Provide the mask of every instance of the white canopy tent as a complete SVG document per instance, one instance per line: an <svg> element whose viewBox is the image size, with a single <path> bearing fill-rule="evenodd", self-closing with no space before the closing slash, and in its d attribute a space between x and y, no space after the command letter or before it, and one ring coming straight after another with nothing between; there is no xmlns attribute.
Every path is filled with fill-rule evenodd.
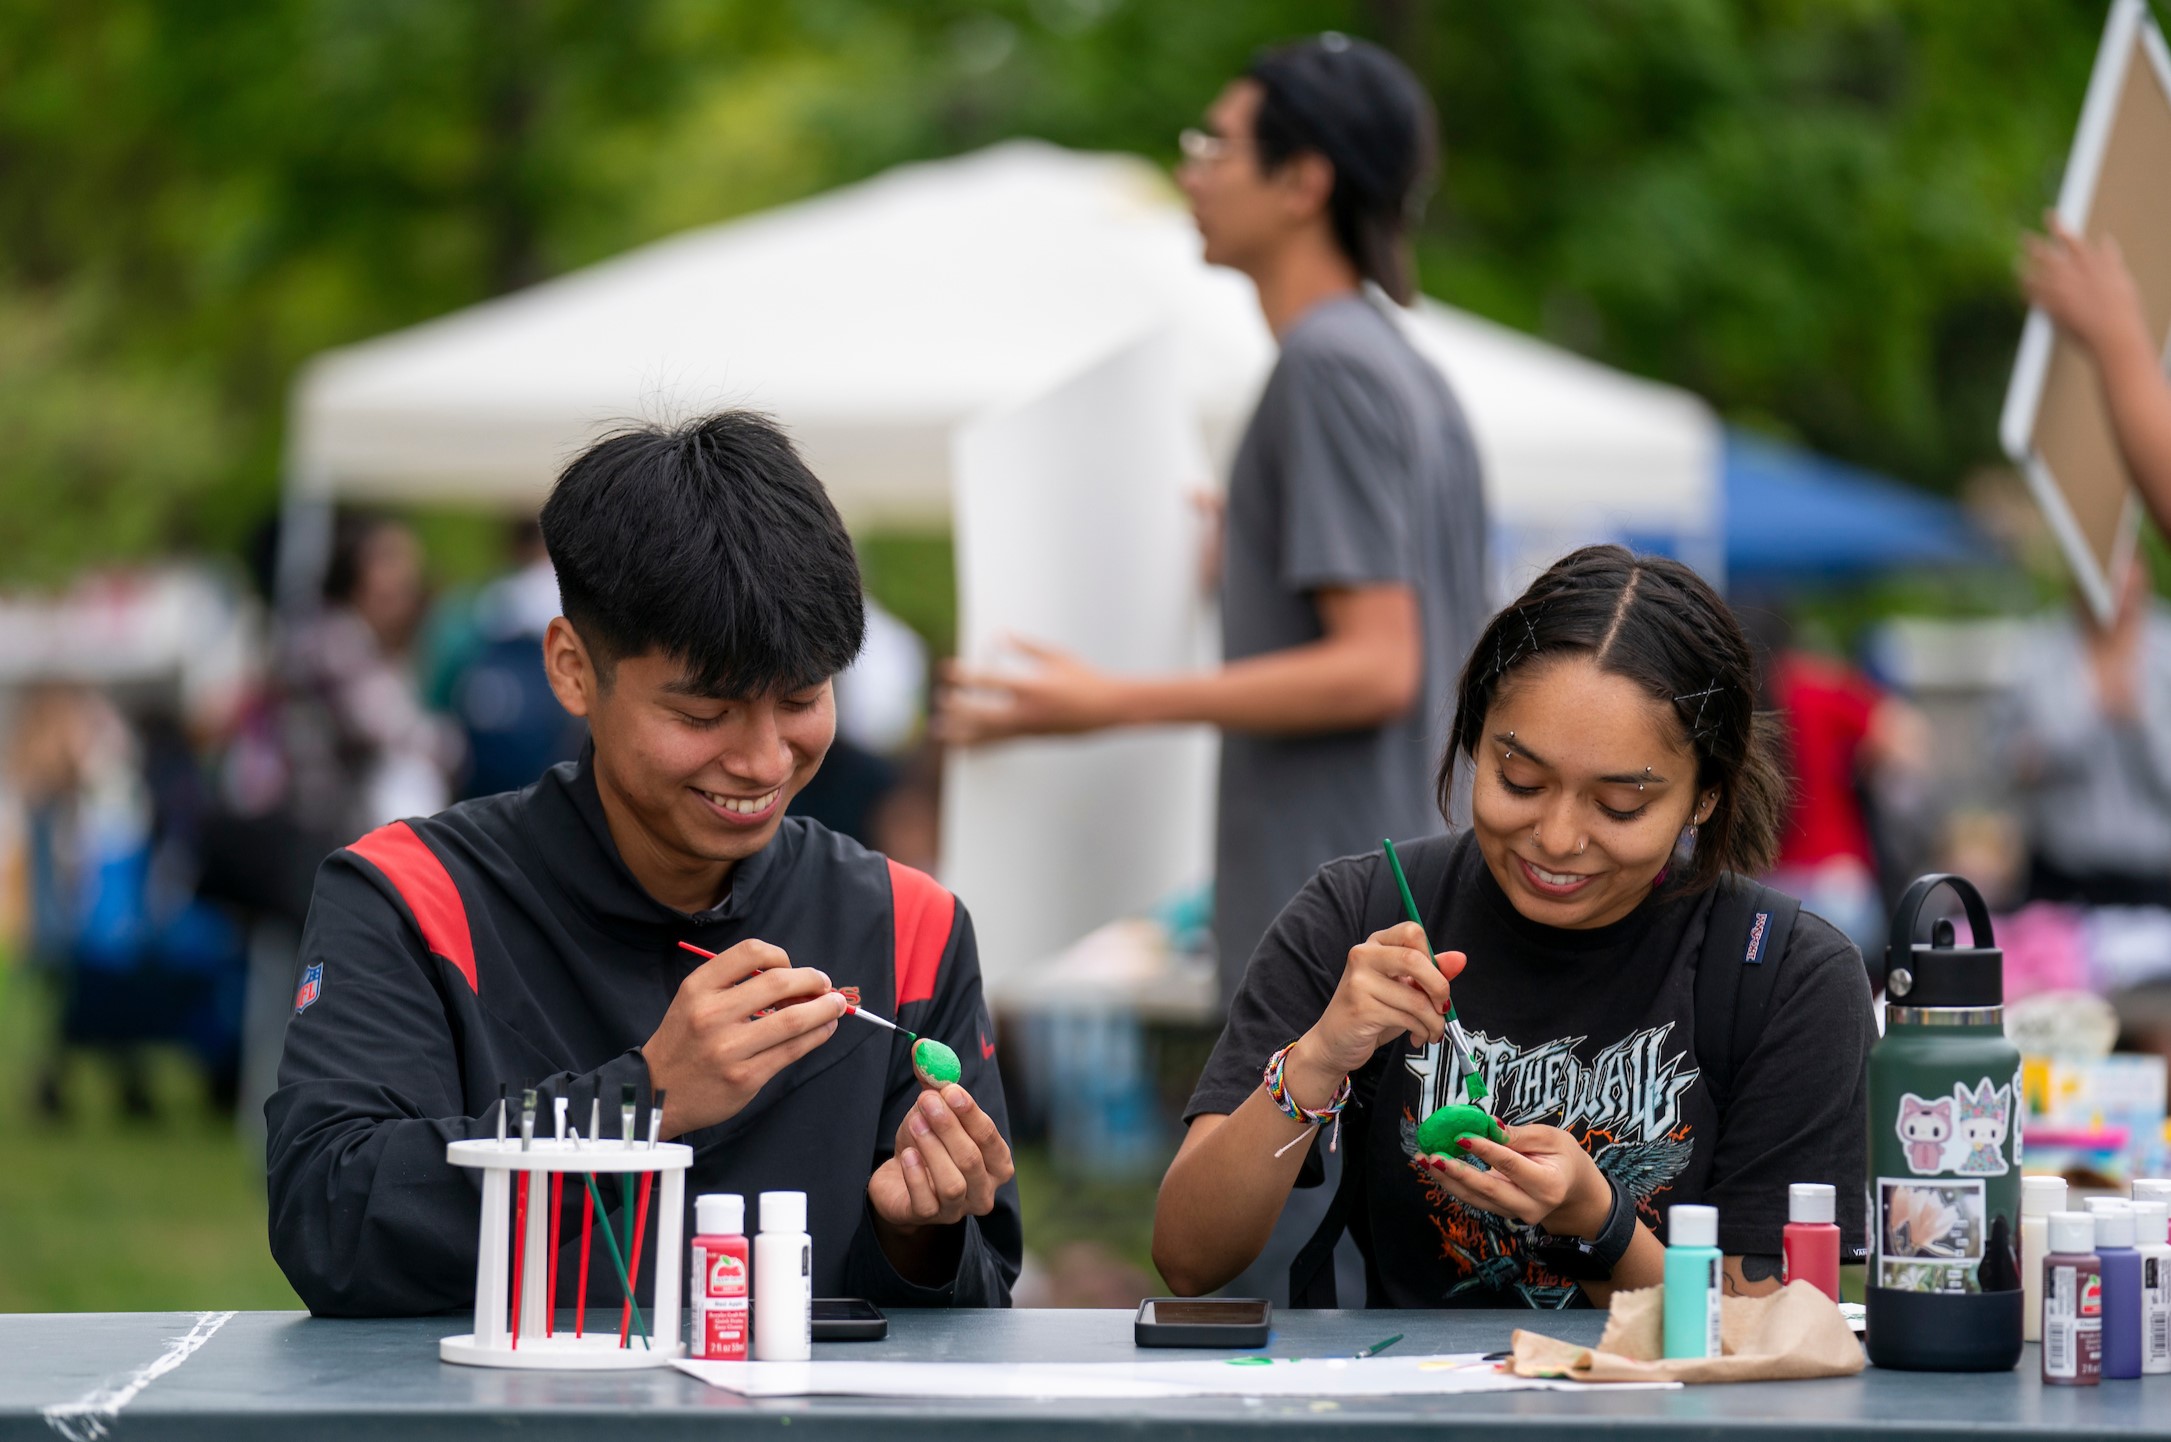
<svg viewBox="0 0 2171 1442"><path fill-rule="evenodd" d="M1211 453L1223 465L1272 359L1272 345L1244 280L1206 266L1180 196L1147 161L1017 140L951 160L918 164L773 212L686 233L505 298L316 358L298 384L290 443L290 499L538 504L565 458L614 422L688 415L727 404L760 407L787 424L853 525L944 519L951 506L952 436L967 420L1038 396L1140 334L1166 326L1177 336L1180 376ZM1621 535L1666 548L1715 574L1721 556L1716 419L1696 397L1609 370L1517 333L1428 302L1407 318L1414 339L1452 378L1480 443L1497 526L1498 584L1519 587L1532 565L1581 540Z"/></svg>

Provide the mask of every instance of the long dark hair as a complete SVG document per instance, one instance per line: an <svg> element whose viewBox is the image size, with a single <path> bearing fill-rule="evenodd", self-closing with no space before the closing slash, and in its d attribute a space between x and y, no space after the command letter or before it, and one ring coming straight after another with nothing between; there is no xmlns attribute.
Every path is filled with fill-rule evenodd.
<svg viewBox="0 0 2171 1442"><path fill-rule="evenodd" d="M1776 854L1786 801L1786 783L1775 758L1773 718L1758 711L1755 656L1731 610L1701 577L1680 562L1606 545L1582 548L1557 561L1513 604L1494 616L1478 640L1461 675L1449 744L1438 769L1437 788L1442 814L1447 814L1458 756L1475 765L1487 716L1502 685L1534 662L1570 654L1586 655L1602 670L1627 678L1667 704L1698 764L1697 788L1720 787L1719 804L1699 829L1691 861L1675 868L1668 889L1679 895L1710 888L1727 870L1754 875L1769 870Z"/></svg>

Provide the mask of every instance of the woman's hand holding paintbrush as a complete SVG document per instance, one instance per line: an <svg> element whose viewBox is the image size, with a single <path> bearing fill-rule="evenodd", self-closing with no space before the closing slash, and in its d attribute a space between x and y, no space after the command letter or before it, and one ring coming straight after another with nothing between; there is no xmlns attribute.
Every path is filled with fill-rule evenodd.
<svg viewBox="0 0 2171 1442"><path fill-rule="evenodd" d="M1445 1016L1452 1006L1449 982L1462 971L1467 959L1461 952L1427 953L1424 933L1416 923L1403 922L1374 934L1349 951L1342 975L1324 1013L1290 1053L1287 1080L1298 1100L1308 1106L1324 1105L1345 1076L1360 1069L1381 1045L1398 1033L1407 1034L1412 1047L1421 1048L1445 1037Z"/></svg>
<svg viewBox="0 0 2171 1442"><path fill-rule="evenodd" d="M773 1076L829 1039L850 1005L820 970L793 967L785 951L762 941L747 940L704 962L684 979L656 1032L642 1048L653 1089L669 1091L660 1134L668 1138L715 1124L736 1115Z"/></svg>

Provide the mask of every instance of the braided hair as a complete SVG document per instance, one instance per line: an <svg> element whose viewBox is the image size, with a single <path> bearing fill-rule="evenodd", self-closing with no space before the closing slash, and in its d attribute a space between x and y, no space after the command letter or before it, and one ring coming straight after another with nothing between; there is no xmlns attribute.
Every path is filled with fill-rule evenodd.
<svg viewBox="0 0 2171 1442"><path fill-rule="evenodd" d="M1577 550L1553 564L1517 601L1491 618L1461 672L1448 747L1439 764L1436 793L1444 816L1449 809L1458 758L1475 766L1487 718L1502 687L1535 662L1571 654L1585 655L1601 669L1634 682L1668 706L1682 739L1696 758L1698 789L1720 788L1719 804L1700 827L1691 860L1675 869L1669 888L1678 895L1708 889L1728 870L1753 875L1768 871L1776 856L1788 791L1778 760L1776 719L1758 711L1755 655L1730 609L1699 575L1677 561L1602 544Z"/></svg>

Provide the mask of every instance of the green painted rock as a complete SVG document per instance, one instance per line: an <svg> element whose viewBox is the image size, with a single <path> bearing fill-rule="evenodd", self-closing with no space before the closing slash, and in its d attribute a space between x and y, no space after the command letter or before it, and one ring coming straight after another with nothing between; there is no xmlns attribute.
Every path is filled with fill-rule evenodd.
<svg viewBox="0 0 2171 1442"><path fill-rule="evenodd" d="M1506 1145L1506 1134L1495 1120L1480 1108L1466 1104L1453 1104L1440 1108L1424 1119L1416 1132L1419 1152L1450 1157L1459 1153L1458 1141L1465 1136L1481 1137L1502 1145Z"/></svg>
<svg viewBox="0 0 2171 1442"><path fill-rule="evenodd" d="M912 1056L915 1075L925 1086L937 1088L958 1082L961 1077L961 1065L957 1054L946 1045L930 1038L923 1038L914 1045Z"/></svg>

